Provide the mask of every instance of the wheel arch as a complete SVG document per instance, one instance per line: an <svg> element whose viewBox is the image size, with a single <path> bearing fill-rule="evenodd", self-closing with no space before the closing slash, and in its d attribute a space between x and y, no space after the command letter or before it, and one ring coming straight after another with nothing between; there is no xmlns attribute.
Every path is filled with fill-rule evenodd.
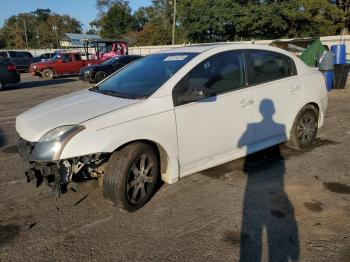
<svg viewBox="0 0 350 262"><path fill-rule="evenodd" d="M155 141L147 139L136 139L125 143L121 145L113 151L115 152L119 151L124 148L131 144L139 142L144 143L150 146L154 149L157 154L159 161L160 167L161 179L166 183L171 184L177 182L179 174L178 170L179 170L177 158L171 158L166 150L162 145Z"/></svg>
<svg viewBox="0 0 350 262"><path fill-rule="evenodd" d="M40 71L41 75L42 74L44 70L48 69L53 71L54 75L57 76L57 73L55 69L51 67L47 67L40 69Z"/></svg>
<svg viewBox="0 0 350 262"><path fill-rule="evenodd" d="M319 104L315 102L309 102L305 104L299 111L297 115L306 107L311 105L315 110L317 114L318 118L319 125L321 126L323 123L323 116L321 114L321 108Z"/></svg>

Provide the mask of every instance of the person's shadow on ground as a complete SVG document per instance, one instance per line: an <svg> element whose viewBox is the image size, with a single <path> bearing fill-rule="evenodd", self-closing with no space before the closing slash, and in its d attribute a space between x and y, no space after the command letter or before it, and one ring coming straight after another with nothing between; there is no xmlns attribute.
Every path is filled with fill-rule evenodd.
<svg viewBox="0 0 350 262"><path fill-rule="evenodd" d="M284 189L285 164L278 145L263 151L247 156L244 165L244 171L247 176L247 181L244 198L241 233L240 248L240 262L258 262L262 260L263 234L264 230L267 234L268 252L269 262L276 261L280 262L289 261L297 261L299 257L299 241L297 224L295 220L293 207ZM248 153L252 151L249 145L242 145L246 140L246 136L251 133L252 129L257 130L261 127L266 128L270 127L281 134L285 134L285 125L274 122L273 117L275 109L272 101L266 99L261 102L260 107L260 111L263 116L262 122L249 124L246 131L241 138L239 144L240 147L246 147Z"/></svg>

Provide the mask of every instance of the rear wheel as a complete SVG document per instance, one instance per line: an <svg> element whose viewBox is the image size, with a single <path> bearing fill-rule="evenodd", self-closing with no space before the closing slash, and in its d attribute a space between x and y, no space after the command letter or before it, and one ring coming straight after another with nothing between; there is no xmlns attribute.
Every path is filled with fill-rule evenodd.
<svg viewBox="0 0 350 262"><path fill-rule="evenodd" d="M103 188L104 196L108 201L122 210L135 211L140 208L150 199L154 192L159 175L159 163L157 155L154 149L150 146L144 143L137 142L129 145L119 151L115 152L111 157L103 182Z"/></svg>
<svg viewBox="0 0 350 262"><path fill-rule="evenodd" d="M311 145L315 138L317 134L318 128L318 110L312 105L307 105L300 111L295 120L292 129L290 138L287 144L290 147L297 149L302 149L306 148Z"/></svg>
<svg viewBox="0 0 350 262"><path fill-rule="evenodd" d="M50 69L46 69L42 71L42 77L46 79L53 79L55 76L54 71Z"/></svg>
<svg viewBox="0 0 350 262"><path fill-rule="evenodd" d="M103 79L107 77L107 74L105 72L99 71L101 72L97 72L95 76L95 79L97 83L101 82Z"/></svg>

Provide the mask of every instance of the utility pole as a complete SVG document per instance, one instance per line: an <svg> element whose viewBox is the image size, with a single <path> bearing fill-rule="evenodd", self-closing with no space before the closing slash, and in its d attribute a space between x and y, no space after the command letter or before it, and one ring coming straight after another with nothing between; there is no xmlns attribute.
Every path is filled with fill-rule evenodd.
<svg viewBox="0 0 350 262"><path fill-rule="evenodd" d="M52 25L52 28L55 32L56 39L57 49L61 48L59 46L58 34L57 30L58 32L58 28L55 24L53 27Z"/></svg>
<svg viewBox="0 0 350 262"><path fill-rule="evenodd" d="M173 18L173 22L172 37L172 45L176 44L175 43L175 34L176 18L176 0L174 0L174 5Z"/></svg>
<svg viewBox="0 0 350 262"><path fill-rule="evenodd" d="M36 28L37 34L36 38L38 39L38 48L40 49L41 48L40 39L38 28Z"/></svg>
<svg viewBox="0 0 350 262"><path fill-rule="evenodd" d="M26 48L27 50L28 48L28 43L27 30L25 20L23 20L24 30L25 34Z"/></svg>

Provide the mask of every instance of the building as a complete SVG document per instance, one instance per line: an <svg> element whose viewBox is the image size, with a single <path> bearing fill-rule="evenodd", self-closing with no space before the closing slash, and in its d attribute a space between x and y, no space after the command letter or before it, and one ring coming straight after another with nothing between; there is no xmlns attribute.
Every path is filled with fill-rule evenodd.
<svg viewBox="0 0 350 262"><path fill-rule="evenodd" d="M83 43L82 40L85 39L97 39L101 38L101 37L97 35L83 34L69 33L65 33L60 42L61 49L62 48L76 48L83 47Z"/></svg>

